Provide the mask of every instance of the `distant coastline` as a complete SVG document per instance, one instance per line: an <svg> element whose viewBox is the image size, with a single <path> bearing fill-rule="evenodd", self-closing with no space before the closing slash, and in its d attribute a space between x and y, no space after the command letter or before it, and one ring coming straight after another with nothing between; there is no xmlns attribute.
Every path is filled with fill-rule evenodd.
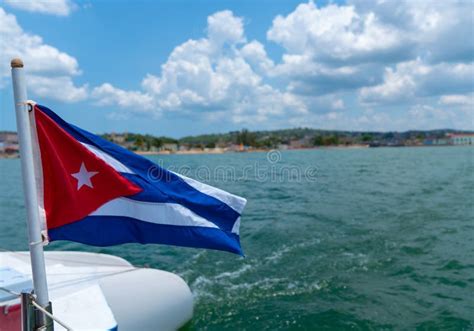
<svg viewBox="0 0 474 331"><path fill-rule="evenodd" d="M134 152L140 155L203 155L222 154L235 153L244 153L267 152L275 149L270 148L266 149L260 148L262 149L247 149L242 151L206 150L193 150L177 151L173 152L169 151L155 151L157 152L149 151L136 151ZM290 151L312 150L323 149L355 149L368 148L371 146L367 145L352 145L330 146L307 147L284 149Z"/></svg>
<svg viewBox="0 0 474 331"><path fill-rule="evenodd" d="M178 155L215 154L249 152L265 152L271 150L300 150L326 148L342 149L353 148L394 147L452 146L469 145L474 146L474 131L464 131L448 129L423 131L417 130L402 132L350 131L337 131L302 128L268 131L249 131L245 129L222 134L217 134L190 136L177 139L161 136L146 135L133 133L109 133L101 135L103 138L141 155L153 155L174 154ZM0 131L0 158L17 158L19 153L18 138L16 132L6 131Z"/></svg>

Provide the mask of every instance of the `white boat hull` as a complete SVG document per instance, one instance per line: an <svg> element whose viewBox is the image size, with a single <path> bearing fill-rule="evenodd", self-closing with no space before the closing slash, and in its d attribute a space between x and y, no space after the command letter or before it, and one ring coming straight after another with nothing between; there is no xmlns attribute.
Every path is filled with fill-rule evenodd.
<svg viewBox="0 0 474 331"><path fill-rule="evenodd" d="M124 259L110 255L80 252L45 252L46 265L50 297L53 307L53 314L70 326L75 330L113 330L117 328L121 331L134 330L176 330L191 319L193 311L193 297L189 288L182 278L172 273L156 269L136 268ZM31 287L31 270L28 252L0 252L0 286L17 292ZM17 324L19 318L18 307L19 299L12 295L0 290L0 307L3 311L3 315L0 319L0 331L10 331ZM55 322L55 330L62 330L61 326Z"/></svg>

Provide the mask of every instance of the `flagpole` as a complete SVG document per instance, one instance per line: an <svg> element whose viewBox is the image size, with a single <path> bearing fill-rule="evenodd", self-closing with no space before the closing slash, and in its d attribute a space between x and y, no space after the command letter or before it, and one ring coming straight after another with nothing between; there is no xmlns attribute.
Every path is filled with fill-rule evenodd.
<svg viewBox="0 0 474 331"><path fill-rule="evenodd" d="M26 103L27 99L26 85L23 67L23 63L21 59L16 58L11 61L13 90L16 115L17 129L20 148L21 167L23 182L23 187L27 217L30 256L32 269L33 283L37 303L43 308L50 309L50 305L47 284L45 264L41 231L38 200L36 190L34 167L33 150L31 136L30 117L34 115L29 111L29 107ZM47 319L45 315L41 313L37 322L39 327L47 325Z"/></svg>

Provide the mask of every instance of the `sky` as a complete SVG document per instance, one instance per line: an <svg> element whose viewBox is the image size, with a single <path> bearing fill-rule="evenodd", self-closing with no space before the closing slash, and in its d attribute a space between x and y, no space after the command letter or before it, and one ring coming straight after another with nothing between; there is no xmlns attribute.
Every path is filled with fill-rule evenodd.
<svg viewBox="0 0 474 331"><path fill-rule="evenodd" d="M0 4L0 130L16 130L10 73L10 58L21 57L25 64L29 98L52 109L67 121L93 132L134 132L175 137L243 129L260 130L300 127L345 130L402 131L413 129L474 129L474 4L469 1L372 1L364 0L307 2L284 0L147 1L3 0Z"/></svg>

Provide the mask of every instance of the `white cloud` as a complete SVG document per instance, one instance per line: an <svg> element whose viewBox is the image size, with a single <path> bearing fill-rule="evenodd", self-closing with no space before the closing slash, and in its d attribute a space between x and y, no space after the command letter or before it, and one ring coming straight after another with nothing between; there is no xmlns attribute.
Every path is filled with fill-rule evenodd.
<svg viewBox="0 0 474 331"><path fill-rule="evenodd" d="M268 39L282 46L285 50L280 63L273 66L270 70L270 75L286 81L289 90L296 94L307 95L320 95L343 91L350 93L361 89L362 101L397 101L400 96L406 101L421 95L438 95L444 93L464 92L474 87L468 81L468 75L472 75L472 62L474 58L474 43L465 41L474 39L474 29L472 29L473 4L463 1L446 2L420 1L384 1L370 2L362 0L352 0L346 5L330 4L319 8L312 2L301 4L292 12L285 16L277 16L267 34ZM440 74L444 79L436 78L436 74Z"/></svg>
<svg viewBox="0 0 474 331"><path fill-rule="evenodd" d="M441 63L433 65L427 65L417 58L417 60L398 63L395 68L386 67L383 83L376 86L362 88L360 92L360 97L363 102L399 102L409 100L417 97L421 97L444 94L455 92L466 92L471 91L474 87L474 64L452 63Z"/></svg>
<svg viewBox="0 0 474 331"><path fill-rule="evenodd" d="M50 14L60 16L68 16L76 6L72 1L68 0L30 0L32 1L24 0L4 0L4 2L10 6L10 7L31 12L35 12L45 14Z"/></svg>
<svg viewBox="0 0 474 331"><path fill-rule="evenodd" d="M378 55L386 55L397 50L405 45L407 41L398 31L380 21L375 14L369 13L362 15L352 6L340 6L331 4L319 9L312 1L305 4L301 4L291 13L287 17L277 16L267 34L268 39L276 42L283 46L289 54L303 54L313 59L325 62L342 61L363 61Z"/></svg>
<svg viewBox="0 0 474 331"><path fill-rule="evenodd" d="M2 59L0 66L0 72L3 77L9 75L9 60L14 57L22 57L23 60L29 72L35 73L40 72L46 72L56 74L75 75L80 73L78 66L77 60L73 57L43 42L42 38L36 35L25 33L17 21L14 15L6 13L4 9L0 7L0 33L2 37L0 40L0 55Z"/></svg>
<svg viewBox="0 0 474 331"><path fill-rule="evenodd" d="M471 117L467 114L466 110L460 109L440 108L431 106L431 105L418 104L411 107L409 111L409 116L407 119L411 119L411 123L406 123L406 128L417 129L431 129L454 128L473 130L474 126L474 119L471 111ZM466 121L466 118L471 119Z"/></svg>
<svg viewBox="0 0 474 331"><path fill-rule="evenodd" d="M474 120L471 113L466 109L457 110L423 104L415 104L402 114L391 112L383 112L370 109L360 112L355 113L335 110L320 114L314 113L308 115L304 117L294 117L289 120L289 124L293 126L307 126L331 130L347 130L362 131L366 130L377 131L395 131L418 130L427 130L451 128L466 130L474 130Z"/></svg>
<svg viewBox="0 0 474 331"><path fill-rule="evenodd" d="M471 62L474 58L474 43L465 41L474 39L474 32L472 20L473 11L472 2L463 0L443 1L414 1L410 0L390 1L379 1L375 3L363 0L350 0L351 4L355 6L360 13L373 13L383 21L395 28L399 29L403 34L408 36L413 42L413 56L421 56L428 62L441 62L454 61Z"/></svg>
<svg viewBox="0 0 474 331"><path fill-rule="evenodd" d="M110 85L94 90L93 97L103 104L114 104L134 110L140 109L156 115L162 112L207 113L226 112L228 120L238 123L250 123L263 122L271 117L286 116L290 113L303 113L307 111L305 104L290 92L282 92L266 82L263 73L272 67L273 63L267 56L263 45L255 41L246 44L242 19L233 15L231 11L222 11L208 17L207 37L197 40L189 40L175 48L162 66L160 75L148 74L142 81L143 92L126 92ZM146 103L140 102L146 99Z"/></svg>
<svg viewBox="0 0 474 331"><path fill-rule="evenodd" d="M117 105L122 108L134 108L137 110L150 110L154 109L154 103L152 98L150 95L136 91L127 91L113 87L110 83L105 83L100 86L94 88L92 92L92 97L98 100L97 103L103 106Z"/></svg>
<svg viewBox="0 0 474 331"><path fill-rule="evenodd" d="M75 102L83 100L87 97L87 85L78 87L73 84L72 77L81 74L77 60L73 57L63 52L52 46L45 44L40 36L35 35L24 32L18 23L14 15L6 13L4 9L0 7L0 87L6 86L10 79L10 59L17 57L21 57L25 65L25 71L31 76L28 84L30 91L41 97L54 99L67 102Z"/></svg>
<svg viewBox="0 0 474 331"><path fill-rule="evenodd" d="M438 101L442 104L447 105L454 105L469 106L474 107L474 93L464 95L460 94L445 95L441 96L440 101Z"/></svg>
<svg viewBox="0 0 474 331"><path fill-rule="evenodd" d="M399 129L411 123L417 115L416 111L406 112L413 105L422 104L426 99L437 100L442 104L455 101L449 95L466 94L473 90L472 79L474 67L471 59L459 61L442 49L444 45L456 47L457 57L466 52L458 44L448 43L448 39L461 40L452 34L457 28L465 32L470 26L465 6L434 6L403 1L399 9L383 1L370 4L356 1L348 5L331 4L319 8L312 2L301 4L287 16L277 16L267 33L267 38L281 46L284 51L280 61L275 61L268 56L264 44L256 40L248 42L244 30L244 21L228 10L216 13L208 17L207 35L200 39L191 39L176 47L162 66L160 73L150 73L142 81L142 91L123 91L111 86L100 94L94 92L94 97L105 99L106 103L153 114L178 112L190 115L197 113L216 121L230 121L237 123L287 126L289 124L344 128L373 128ZM425 122L441 123L443 120L460 123L456 118L469 115L463 110L448 118L441 115L445 108L433 107L432 116L424 115ZM386 105L404 103L405 114L389 114ZM125 102L127 98L148 101ZM411 119L406 122L401 116ZM119 98L116 91L122 91ZM456 16L456 23L451 23Z"/></svg>
<svg viewBox="0 0 474 331"><path fill-rule="evenodd" d="M311 60L304 55L293 55L285 54L283 57L283 63L276 66L270 71L270 75L287 82L287 89L297 94L306 95L319 95L330 94L339 91L350 91L361 87L374 85L380 81L380 73L384 70L378 65L370 64L362 64L351 66L328 66Z"/></svg>
<svg viewBox="0 0 474 331"><path fill-rule="evenodd" d="M240 55L257 71L262 74L266 74L274 67L274 63L268 56L263 45L259 42L255 40L244 45L240 50Z"/></svg>
<svg viewBox="0 0 474 331"><path fill-rule="evenodd" d="M225 43L234 44L245 41L244 33L243 22L242 18L233 15L232 11L228 10L224 10L209 16L207 20L208 25L207 29L208 33L208 37L211 42L217 46L220 46Z"/></svg>
<svg viewBox="0 0 474 331"><path fill-rule="evenodd" d="M361 87L373 85L380 82L383 69L380 64L388 59L392 61L407 58L406 54L412 43L411 39L392 26L382 21L372 12L364 13L359 13L356 7L352 6L332 4L319 8L312 2L305 4L301 4L291 13L286 16L277 16L267 34L268 39L277 43L285 49L281 62L270 71L270 75L287 80L289 89L295 93L306 95L319 95L344 90L354 90Z"/></svg>
<svg viewBox="0 0 474 331"><path fill-rule="evenodd" d="M337 99L333 101L331 105L332 109L336 110L340 110L345 108L345 106L343 100L339 99Z"/></svg>
<svg viewBox="0 0 474 331"><path fill-rule="evenodd" d="M80 87L75 86L70 76L66 76L46 77L44 76L28 75L28 88L34 91L35 95L42 98L50 98L67 103L72 103L81 101L86 99L88 95L88 88L86 84Z"/></svg>

